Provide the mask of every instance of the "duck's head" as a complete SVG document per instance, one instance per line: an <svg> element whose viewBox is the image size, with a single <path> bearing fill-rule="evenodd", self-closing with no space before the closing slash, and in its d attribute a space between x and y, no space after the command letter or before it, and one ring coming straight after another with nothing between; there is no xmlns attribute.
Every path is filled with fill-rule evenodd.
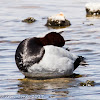
<svg viewBox="0 0 100 100"><path fill-rule="evenodd" d="M39 38L41 43L43 46L48 45L52 45L60 47L64 46L65 42L64 38L58 33L54 32L51 32L47 34L42 38Z"/></svg>

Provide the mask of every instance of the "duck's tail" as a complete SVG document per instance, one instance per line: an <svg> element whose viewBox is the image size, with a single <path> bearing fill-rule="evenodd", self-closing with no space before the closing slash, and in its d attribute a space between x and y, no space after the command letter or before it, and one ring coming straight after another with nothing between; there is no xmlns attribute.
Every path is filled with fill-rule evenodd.
<svg viewBox="0 0 100 100"><path fill-rule="evenodd" d="M74 65L74 70L80 65L84 66L88 65L87 62L86 62L84 57L80 56L77 56L79 57L75 60Z"/></svg>

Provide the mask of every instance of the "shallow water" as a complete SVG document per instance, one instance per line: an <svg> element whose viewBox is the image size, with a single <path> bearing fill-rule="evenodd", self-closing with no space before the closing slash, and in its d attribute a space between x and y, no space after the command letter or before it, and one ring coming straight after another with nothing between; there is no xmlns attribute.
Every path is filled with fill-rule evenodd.
<svg viewBox="0 0 100 100"><path fill-rule="evenodd" d="M1 1L0 2L0 53L0 99L8 99L6 100L15 99L40 99L38 98L45 99L54 99L52 100L61 99L78 100L82 99L84 100L99 99L100 95L100 62L100 18L87 18L86 15L85 8L85 4L91 0L64 0L63 1L59 0L53 1L55 0L3 0ZM20 41L21 41L26 38L31 37L39 35L37 34L46 33L52 31L60 31L64 30L64 33L62 35L65 39L72 40L67 42L66 43L66 47L67 47L74 53L78 55L81 55L85 57L89 65L85 66L87 67L80 66L75 70L74 74L79 74L74 77L66 78L60 78L44 80L37 80L25 79L23 75L21 73L16 66L14 58L15 52L16 49ZM59 12L63 12L68 20L70 20L70 21L72 25L68 27L60 29L56 29L48 28L45 25L47 20L46 18L51 15L59 13ZM80 82L84 82L87 80L91 80L95 81L95 86L86 87L80 86L79 85ZM28 17L33 17L37 20L35 23L29 24L21 22L24 19ZM92 0L93 1L100 1L98 0Z"/></svg>

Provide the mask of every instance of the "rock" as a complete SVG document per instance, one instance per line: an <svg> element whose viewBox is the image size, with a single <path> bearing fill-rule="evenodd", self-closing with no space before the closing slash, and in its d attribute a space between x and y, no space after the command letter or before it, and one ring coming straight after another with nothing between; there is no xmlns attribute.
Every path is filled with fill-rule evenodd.
<svg viewBox="0 0 100 100"><path fill-rule="evenodd" d="M54 15L50 17L48 17L47 21L46 26L52 26L50 27L54 26L55 28L55 26L60 27L70 26L71 25L70 21L66 19L63 13L59 13L61 14Z"/></svg>
<svg viewBox="0 0 100 100"><path fill-rule="evenodd" d="M93 81L87 80L86 82L82 82L81 81L80 86L94 86L95 84L95 82Z"/></svg>
<svg viewBox="0 0 100 100"><path fill-rule="evenodd" d="M100 3L88 3L85 5L86 11L87 16L86 14L87 17L95 16L99 16L100 18Z"/></svg>
<svg viewBox="0 0 100 100"><path fill-rule="evenodd" d="M33 19L35 18L29 17L23 20L22 21L22 22L31 23L35 22L37 20Z"/></svg>

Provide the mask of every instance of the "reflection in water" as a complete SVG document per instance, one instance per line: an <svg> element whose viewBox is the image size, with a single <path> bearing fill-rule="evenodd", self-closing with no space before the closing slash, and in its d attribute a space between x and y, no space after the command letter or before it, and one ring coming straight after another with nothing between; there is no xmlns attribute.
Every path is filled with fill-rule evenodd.
<svg viewBox="0 0 100 100"><path fill-rule="evenodd" d="M42 7L36 6L19 6L15 7L16 6L10 8L14 8L17 9L15 8L24 9L31 9L40 8Z"/></svg>
<svg viewBox="0 0 100 100"><path fill-rule="evenodd" d="M70 87L67 85L74 81L74 79L70 78L58 78L54 79L40 80L35 80L24 78L26 79L20 79L20 84L17 86L19 87L18 94L25 94L32 95L36 94L45 95L49 95L51 97L57 97L55 96L60 97L67 97L68 92L67 88Z"/></svg>
<svg viewBox="0 0 100 100"><path fill-rule="evenodd" d="M20 83L18 86L19 87L18 94L22 94L35 95L33 94L39 95L37 94L42 95L49 95L50 98L56 98L54 97L59 98L64 97L68 97L69 90L68 92L67 88L72 86L70 85L74 83L73 82L75 83L75 78L82 77L82 75L74 74L69 78L56 78L52 79L40 80L24 78L25 79L19 79Z"/></svg>
<svg viewBox="0 0 100 100"><path fill-rule="evenodd" d="M22 41L11 41L4 40L0 41L0 43L20 43Z"/></svg>
<svg viewBox="0 0 100 100"><path fill-rule="evenodd" d="M68 27L70 26L47 26L48 29L63 29Z"/></svg>

